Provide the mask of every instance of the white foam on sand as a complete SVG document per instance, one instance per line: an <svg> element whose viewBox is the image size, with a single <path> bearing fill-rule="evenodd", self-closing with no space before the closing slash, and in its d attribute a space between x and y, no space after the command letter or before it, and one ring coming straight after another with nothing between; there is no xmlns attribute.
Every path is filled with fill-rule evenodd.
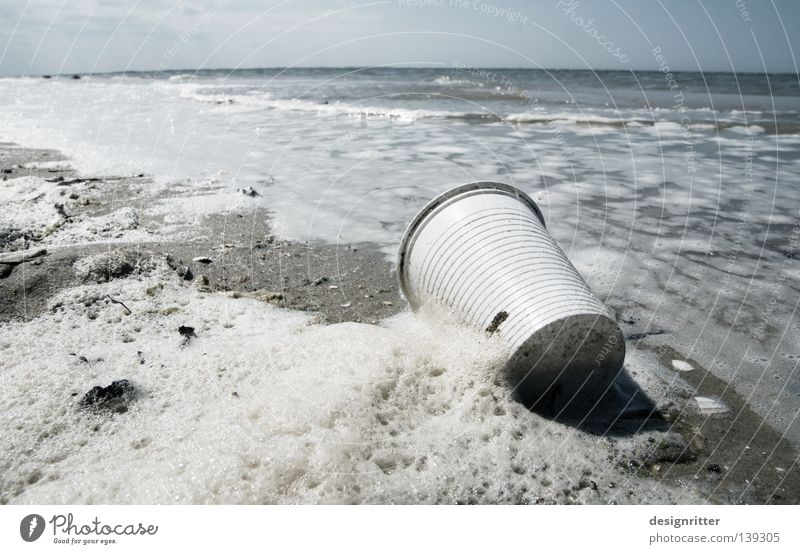
<svg viewBox="0 0 800 554"><path fill-rule="evenodd" d="M4 445L0 457L0 501L18 503L226 503L557 502L572 501L607 502L608 478L631 489L616 501L639 501L637 479L618 467L614 439L592 436L541 418L514 401L497 373L508 352L499 340L440 320L441 316L401 314L379 326L350 323L324 326L311 315L288 311L254 300L200 292L184 283L161 262L154 274L67 289L51 301L51 309L30 322L0 325L0 373L4 389L0 399L0 432ZM105 386L117 379L130 379L141 392L125 414L90 414L77 408L81 396L95 385ZM598 476L600 490L578 485L589 471ZM177 330L180 325L194 326L196 335L186 343ZM668 502L680 492L660 486L657 500ZM125 303L132 313L109 300L106 294Z"/></svg>
<svg viewBox="0 0 800 554"><path fill-rule="evenodd" d="M0 228L13 229L24 229L28 231L44 233L46 229L55 229L60 223L61 217L53 207L55 203L64 202L63 189L59 189L56 185L38 177L26 176L5 181L0 189L0 204L2 208L0 212Z"/></svg>
<svg viewBox="0 0 800 554"><path fill-rule="evenodd" d="M110 207L103 212L92 215L80 213L80 203L85 200L90 202L95 201L96 194L87 188L93 185L83 182L65 186L36 176L24 176L6 180L0 188L0 205L4 206L0 213L0 229L13 230L35 238L39 244L48 246L86 244L101 242L157 240L146 230L140 228L139 210L129 206L116 208Z"/></svg>

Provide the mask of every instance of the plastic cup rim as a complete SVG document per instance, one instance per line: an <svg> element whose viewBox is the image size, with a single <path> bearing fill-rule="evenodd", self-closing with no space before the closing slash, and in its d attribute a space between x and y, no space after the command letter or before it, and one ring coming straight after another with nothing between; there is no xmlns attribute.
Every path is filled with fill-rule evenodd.
<svg viewBox="0 0 800 554"><path fill-rule="evenodd" d="M408 288L405 275L405 269L407 254L413 244L416 233L423 225L426 219L438 208L451 200L455 200L465 192L482 193L495 193L499 192L518 199L530 207L544 226L546 226L544 218L538 206L530 196L516 187L506 183L490 181L477 181L463 184L452 188L440 194L427 203L415 216L407 226L400 242L397 261L397 273L399 285L403 294L409 302L413 309L417 308L413 293Z"/></svg>

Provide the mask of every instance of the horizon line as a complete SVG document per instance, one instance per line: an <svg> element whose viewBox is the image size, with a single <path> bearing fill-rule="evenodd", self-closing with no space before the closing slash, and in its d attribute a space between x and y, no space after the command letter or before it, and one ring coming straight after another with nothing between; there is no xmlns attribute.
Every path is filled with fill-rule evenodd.
<svg viewBox="0 0 800 554"><path fill-rule="evenodd" d="M76 71L56 73L0 74L0 78L33 77L92 76L96 75L131 74L194 73L209 71L227 71L231 73L243 71L266 70L335 70L406 69L412 70L419 69L465 71L451 65L440 64L424 66L365 65L319 66L265 66L232 68L228 67L210 68L199 68L115 70L88 72L80 72ZM663 73L660 69L622 68L582 68L548 67L496 66L464 65L464 68L484 70L522 70L552 72L575 71L596 73L601 72L608 72ZM674 73L721 74L778 75L791 75L800 76L800 73L793 71L761 71L739 70L694 70L676 69L669 72Z"/></svg>

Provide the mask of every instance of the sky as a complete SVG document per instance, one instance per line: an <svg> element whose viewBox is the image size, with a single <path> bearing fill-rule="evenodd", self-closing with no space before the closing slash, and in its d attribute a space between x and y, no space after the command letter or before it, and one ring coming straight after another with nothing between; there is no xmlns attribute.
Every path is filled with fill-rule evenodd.
<svg viewBox="0 0 800 554"><path fill-rule="evenodd" d="M454 62L483 67L532 67L581 69L658 70L773 72L797 72L800 43L800 0L783 0L309 0L2 0L0 7L0 75L79 73L133 70L270 67L371 66L375 65L452 66Z"/></svg>

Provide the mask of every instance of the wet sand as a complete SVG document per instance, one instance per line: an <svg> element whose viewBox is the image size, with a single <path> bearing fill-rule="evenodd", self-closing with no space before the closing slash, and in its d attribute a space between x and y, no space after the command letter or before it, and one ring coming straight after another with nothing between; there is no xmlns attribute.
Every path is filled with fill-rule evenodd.
<svg viewBox="0 0 800 554"><path fill-rule="evenodd" d="M281 295L271 302L289 309L317 312L328 322L373 322L396 313L404 308L391 265L373 244L342 245L306 244L276 240L272 234L268 214L263 209L243 213L213 214L204 218L189 240L151 240L135 243L119 242L82 245L61 245L49 248L47 255L23 264L1 264L7 274L0 282L0 295L4 300L0 309L0 321L35 318L42 311L48 300L58 291L82 282L71 268L79 259L111 250L122 250L167 256L177 272L190 273L187 281L210 291L251 293L257 291L272 292ZM104 215L121 206L139 207L142 201L138 192L147 182L144 176L107 179L79 175L65 163L65 170L25 167L33 162L65 160L55 151L19 148L8 144L0 144L0 161L3 181L23 176L35 176L65 182L76 180L92 184L92 191L84 204L79 195L67 209L71 217ZM40 247L35 239L24 240L21 229L0 230L0 252ZM157 229L164 223L155 217L139 220L139 226ZM192 261L200 257L209 259L208 263Z"/></svg>
<svg viewBox="0 0 800 554"><path fill-rule="evenodd" d="M357 322L375 324L408 308L399 293L391 263L371 244L330 245L287 242L273 237L267 208L237 209L202 217L179 233L165 232L167 221L137 209L159 198L149 196L147 176L96 177L77 174L57 151L26 149L3 143L0 147L1 187L24 175L45 178L63 191L63 201L55 202L50 215L56 223L47 228L0 228L0 253L47 251L27 261L0 263L0 325L13 328L59 309L51 300L61 292L92 282L125 282L147 273L161 260L181 286L204 294L225 296L231 304L248 297L285 309L314 313L319 323ZM635 324L621 321L621 327L638 345L636 356L627 358L625 380L610 400L613 418L599 409L588 418L560 418L565 429L601 437L608 441L608 456L617 470L576 474L570 486L554 493L541 474L530 486L548 489L537 498L546 503L657 502L659 486L691 490L711 503L800 503L800 472L797 452L779 431L768 426L733 389L692 360L694 371L675 373L670 361L683 359L678 353L659 343L658 335L637 337ZM68 230L93 218L116 217L128 208L141 214L129 227L146 234L147 240L128 240L114 228L114 218L105 227L91 228L98 240L72 244L68 240L49 242L54 234L67 235ZM695 396L720 397L731 410L729 414L703 416L696 408ZM25 487L3 486L0 501L11 502ZM128 312L124 295L97 302L120 302ZM508 501L531 501L528 496L508 495ZM538 470L545 476L549 470L546 463ZM176 192L168 190L157 193L163 197ZM550 414L531 414L547 419ZM89 318L93 308L87 304Z"/></svg>

